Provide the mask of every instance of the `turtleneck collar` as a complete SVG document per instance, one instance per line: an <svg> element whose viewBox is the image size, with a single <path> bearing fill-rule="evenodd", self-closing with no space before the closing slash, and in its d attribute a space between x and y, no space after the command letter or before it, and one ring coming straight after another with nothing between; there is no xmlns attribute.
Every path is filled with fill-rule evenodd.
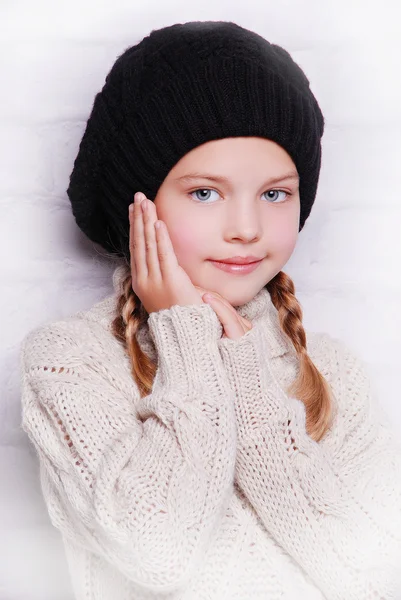
<svg viewBox="0 0 401 600"><path fill-rule="evenodd" d="M239 314L253 323L258 322L263 327L269 342L268 345L270 353L270 357L277 357L282 355L294 348L291 342L284 333L281 328L279 323L278 312L272 301L270 293L264 286L249 302L234 308ZM121 294L121 285L123 277L126 272L126 265L120 265L115 270L113 274L113 287L115 295ZM145 331L140 332L142 340L147 347L150 341L146 338L147 326Z"/></svg>
<svg viewBox="0 0 401 600"><path fill-rule="evenodd" d="M268 341L268 345L270 357L277 357L282 355L294 348L292 343L287 337L281 328L279 320L278 312L272 301L270 293L264 286L249 302L235 308L239 315L249 320L254 324L258 323L262 326Z"/></svg>

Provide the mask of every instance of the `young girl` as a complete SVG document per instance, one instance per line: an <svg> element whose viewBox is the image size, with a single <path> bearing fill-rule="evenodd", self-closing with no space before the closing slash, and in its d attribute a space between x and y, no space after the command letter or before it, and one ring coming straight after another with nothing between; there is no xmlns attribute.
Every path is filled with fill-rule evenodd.
<svg viewBox="0 0 401 600"><path fill-rule="evenodd" d="M324 119L304 73L284 49L231 22L191 22L158 29L119 56L95 99L67 190L77 223L89 238L121 260L113 276L114 293L86 311L33 330L25 338L21 353L23 426L39 455L42 488L51 521L62 533L75 592L78 600L203 599L267 599L388 600L401 597L401 448L389 423L384 421L363 363L340 341L324 333L305 332L292 280L281 270L290 257L313 204L319 177Z"/></svg>

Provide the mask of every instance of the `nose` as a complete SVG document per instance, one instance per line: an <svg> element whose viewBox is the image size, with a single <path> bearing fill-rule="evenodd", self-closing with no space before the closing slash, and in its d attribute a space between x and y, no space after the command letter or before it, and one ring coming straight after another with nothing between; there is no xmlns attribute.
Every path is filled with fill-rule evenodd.
<svg viewBox="0 0 401 600"><path fill-rule="evenodd" d="M233 201L232 205L228 209L226 232L226 237L228 241L233 239L240 240L244 242L250 242L260 238L262 234L262 225L259 205L257 203L253 203L245 198L237 201Z"/></svg>

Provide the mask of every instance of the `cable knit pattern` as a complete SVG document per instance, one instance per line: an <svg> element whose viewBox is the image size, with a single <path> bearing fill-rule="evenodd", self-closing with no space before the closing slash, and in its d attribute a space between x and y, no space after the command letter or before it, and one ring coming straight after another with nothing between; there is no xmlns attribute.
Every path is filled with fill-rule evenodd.
<svg viewBox="0 0 401 600"><path fill-rule="evenodd" d="M335 453L328 440L333 431L317 444L306 432L304 403L285 394L278 384L266 356L266 338L262 319L239 342L223 339L219 343L235 394L235 409L239 435L237 453L236 480L247 496L267 529L283 547L302 567L329 600L401 598L401 449L396 441L395 433L380 422L377 404L370 394L368 382L362 363L352 356L341 342L326 338L325 343L332 342L332 364L337 365L337 385L343 386L343 401L348 403L338 411L334 428L341 435L342 443Z"/></svg>
<svg viewBox="0 0 401 600"><path fill-rule="evenodd" d="M222 337L222 325L210 305L175 306L152 314L138 333L139 346L158 364L152 392L141 400L130 370L129 358L110 331L123 271L118 267L113 276L114 294L85 311L30 331L21 347L22 425L38 453L43 494L52 522L62 534L77 600L134 600L164 598L172 600L262 600L299 598L311 600L389 600L401 597L401 447L389 422L384 419L363 364L342 342L322 333L307 332L308 353L334 390L336 409L334 424L318 444L306 434L304 404L284 393L299 371L294 347L280 329L277 312L266 289L237 311L251 320L254 327L237 341Z"/></svg>

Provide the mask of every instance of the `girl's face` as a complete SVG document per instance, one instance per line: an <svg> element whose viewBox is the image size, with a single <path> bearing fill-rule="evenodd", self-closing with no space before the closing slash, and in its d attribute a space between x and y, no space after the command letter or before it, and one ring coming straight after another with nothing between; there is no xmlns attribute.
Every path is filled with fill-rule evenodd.
<svg viewBox="0 0 401 600"><path fill-rule="evenodd" d="M231 137L210 141L195 148L179 160L162 183L154 200L158 217L166 224L179 264L186 272L194 285L219 293L234 306L239 306L251 300L284 266L293 252L298 235L300 212L299 179L295 165L287 152L272 140L256 137ZM220 260L236 256L246 257L250 255L263 259L257 268L248 274L239 275L226 272L216 267L209 259ZM291 172L294 178L288 177Z"/></svg>

